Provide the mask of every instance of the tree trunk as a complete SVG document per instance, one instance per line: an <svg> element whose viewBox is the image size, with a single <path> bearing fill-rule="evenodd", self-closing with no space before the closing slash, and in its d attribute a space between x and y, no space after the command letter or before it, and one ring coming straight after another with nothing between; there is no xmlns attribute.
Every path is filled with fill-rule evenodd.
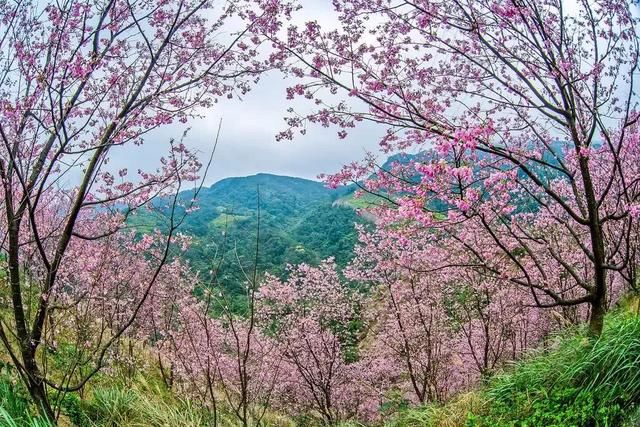
<svg viewBox="0 0 640 427"><path fill-rule="evenodd" d="M52 409L48 399L44 385L41 379L30 379L28 385L28 390L32 398L38 409L40 415L54 425L56 424L55 416Z"/></svg>
<svg viewBox="0 0 640 427"><path fill-rule="evenodd" d="M40 415L55 425L55 416L49 403L41 373L35 357L38 342L34 342L28 329L22 297L22 282L20 269L19 246L19 238L20 222L13 214L13 207L10 201L7 207L8 235L8 265L13 314L15 325L15 333L18 340L24 368L27 377L26 384L29 393L37 407Z"/></svg>
<svg viewBox="0 0 640 427"><path fill-rule="evenodd" d="M606 304L607 287L606 276L607 272L605 266L606 262L605 241L600 218L599 206L589 167L588 159L580 155L579 148L582 146L575 130L575 126L572 126L573 138L576 143L576 152L579 157L579 161L585 192L586 205L588 213L589 229L593 254L594 280L594 287L592 292L591 311L589 322L589 331L591 336L598 337L601 335L603 327L604 317L606 311L605 302Z"/></svg>
<svg viewBox="0 0 640 427"><path fill-rule="evenodd" d="M604 253L604 245L602 237L601 228L597 228L597 232L592 232L592 236L594 252L594 285L593 298L591 302L591 311L589 321L589 332L591 336L598 337L602 334L604 318L606 311L606 298L607 294L606 269L603 267L605 258Z"/></svg>
<svg viewBox="0 0 640 427"><path fill-rule="evenodd" d="M603 328L604 318L606 311L604 302L604 298L596 298L596 300L591 303L591 311L589 321L589 334L593 337L598 337L601 335Z"/></svg>

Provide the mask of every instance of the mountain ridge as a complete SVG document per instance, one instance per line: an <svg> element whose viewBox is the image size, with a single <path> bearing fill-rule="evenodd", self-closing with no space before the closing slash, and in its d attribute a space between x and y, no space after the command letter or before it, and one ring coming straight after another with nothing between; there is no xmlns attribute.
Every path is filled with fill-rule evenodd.
<svg viewBox="0 0 640 427"><path fill-rule="evenodd" d="M243 286L245 279L241 269L251 268L255 260L256 246L258 241L258 267L260 271L282 276L287 274L286 265L302 263L316 264L332 255L340 266L350 262L357 239L354 223L365 222L356 212L355 206L335 204L336 200L350 194L353 188L329 189L321 182L298 177L265 173L259 173L250 176L225 178L200 191L195 202L199 209L187 214L179 231L193 238L190 248L182 255L202 277L204 281L226 289L230 294L240 296L244 290ZM161 216L154 218L144 213L133 218L131 222L139 227L161 228L164 220ZM193 191L185 191L180 194L181 201L185 202L193 198Z"/></svg>

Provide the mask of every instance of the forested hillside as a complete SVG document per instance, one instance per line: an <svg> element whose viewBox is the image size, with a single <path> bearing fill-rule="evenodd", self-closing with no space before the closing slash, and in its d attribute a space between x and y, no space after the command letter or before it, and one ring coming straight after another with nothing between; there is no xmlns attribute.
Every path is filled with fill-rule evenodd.
<svg viewBox="0 0 640 427"><path fill-rule="evenodd" d="M286 273L286 265L304 263L316 265L322 260L333 257L338 265L344 266L353 258L353 249L357 236L354 225L364 221L349 203L336 203L336 199L351 201L353 189L330 190L322 183L305 179L267 174L245 177L227 178L199 191L195 203L196 209L187 215L177 231L193 238L188 250L182 255L201 276L204 282L220 286L241 304L244 297L244 271L251 271L255 262L257 245L257 263L260 274L267 272L281 276ZM130 218L130 224L139 232L166 228L167 209L159 209L151 212L141 210ZM193 199L193 191L184 191L178 195L183 202ZM159 206L168 203L166 199L155 202Z"/></svg>

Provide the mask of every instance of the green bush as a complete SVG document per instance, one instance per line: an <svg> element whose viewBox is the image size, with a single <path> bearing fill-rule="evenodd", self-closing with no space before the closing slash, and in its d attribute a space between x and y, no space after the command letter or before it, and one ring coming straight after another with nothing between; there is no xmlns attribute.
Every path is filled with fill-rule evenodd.
<svg viewBox="0 0 640 427"><path fill-rule="evenodd" d="M33 408L30 402L27 392L20 381L16 378L11 369L7 366L3 366L0 372L0 426L7 427L47 427L51 424L33 414Z"/></svg>
<svg viewBox="0 0 640 427"><path fill-rule="evenodd" d="M29 415L22 417L17 418L12 415L6 410L0 406L0 424L4 427L52 427L50 423L40 418L36 417L32 417Z"/></svg>

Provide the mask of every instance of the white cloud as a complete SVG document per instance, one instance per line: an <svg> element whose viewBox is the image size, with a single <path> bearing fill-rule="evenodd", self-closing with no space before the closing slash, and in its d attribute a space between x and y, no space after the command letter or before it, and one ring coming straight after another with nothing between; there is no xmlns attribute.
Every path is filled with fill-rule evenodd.
<svg viewBox="0 0 640 427"><path fill-rule="evenodd" d="M292 141L277 142L274 136L285 128L283 117L287 115L286 109L293 104L286 100L285 89L289 83L277 71L264 76L254 89L240 100L236 99L220 101L209 111L203 111L204 118L192 121L187 125L171 125L148 134L143 145L132 158L130 150L112 151L110 168L153 169L157 166L159 157L166 152L166 147L170 138L179 139L187 126L192 128L185 141L186 145L201 152L204 160L212 150L219 121L223 121L220 140L211 170L206 181L207 185L228 176L243 176L262 172L289 175L314 179L320 174L336 172L343 164L362 159L366 150L377 150L377 143L383 131L380 127L364 124L352 131L346 139L340 141L336 134L337 130L311 126L305 135L300 135ZM325 29L339 25L330 2L323 0L306 0L304 8L295 15L294 22L299 25L308 20L317 20Z"/></svg>

